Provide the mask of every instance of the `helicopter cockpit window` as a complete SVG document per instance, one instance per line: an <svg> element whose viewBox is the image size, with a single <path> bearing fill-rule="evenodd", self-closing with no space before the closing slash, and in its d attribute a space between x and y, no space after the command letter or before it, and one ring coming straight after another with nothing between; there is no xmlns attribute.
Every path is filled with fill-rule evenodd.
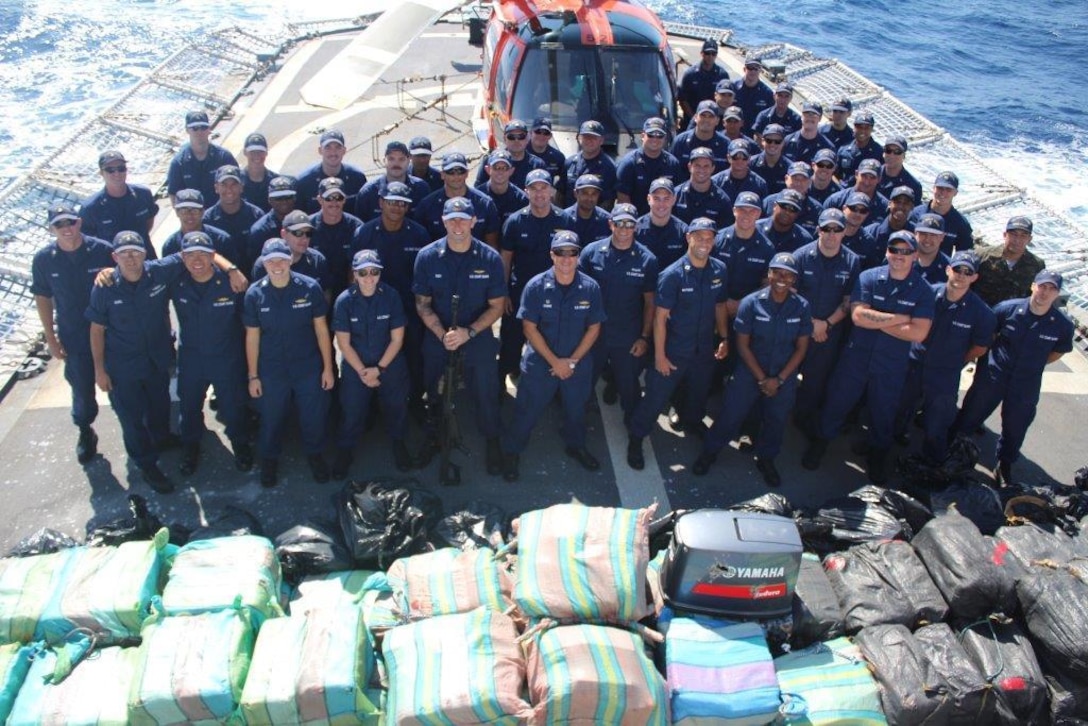
<svg viewBox="0 0 1088 726"><path fill-rule="evenodd" d="M640 129L646 117L659 116L671 121L673 102L669 78L659 53L642 50L626 50L620 47L602 49L601 56L608 92L608 104L621 127Z"/></svg>
<svg viewBox="0 0 1088 726"><path fill-rule="evenodd" d="M509 42L503 46L498 59L498 67L495 78L496 98L496 103L499 108L506 108L514 81L514 70L517 58L521 48L517 43Z"/></svg>

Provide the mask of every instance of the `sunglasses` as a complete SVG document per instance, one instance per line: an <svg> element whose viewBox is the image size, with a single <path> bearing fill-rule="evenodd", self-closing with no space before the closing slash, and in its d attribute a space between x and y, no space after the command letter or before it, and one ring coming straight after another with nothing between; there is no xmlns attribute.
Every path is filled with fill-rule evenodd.
<svg viewBox="0 0 1088 726"><path fill-rule="evenodd" d="M387 205L396 208L403 208L408 206L408 202L401 200L392 200L386 199L382 201Z"/></svg>
<svg viewBox="0 0 1088 726"><path fill-rule="evenodd" d="M621 229L634 229L637 225L636 221L624 220L619 221L615 221L612 223L616 228Z"/></svg>
<svg viewBox="0 0 1088 726"><path fill-rule="evenodd" d="M533 134L537 135L546 136L552 136L552 131L545 129L538 129L533 131Z"/></svg>
<svg viewBox="0 0 1088 726"><path fill-rule="evenodd" d="M779 145L783 143L783 139L774 139L764 138L763 140L765 144L775 145Z"/></svg>
<svg viewBox="0 0 1088 726"><path fill-rule="evenodd" d="M847 207L848 210L857 213L868 213L869 208L864 206L857 205Z"/></svg>
<svg viewBox="0 0 1088 726"><path fill-rule="evenodd" d="M828 225L819 228L821 232L832 234L838 234L844 232L844 228L837 226L832 226Z"/></svg>
<svg viewBox="0 0 1088 726"><path fill-rule="evenodd" d="M301 238L310 238L314 235L312 230L306 230L294 231L288 230L293 236Z"/></svg>
<svg viewBox="0 0 1088 726"><path fill-rule="evenodd" d="M800 210L794 207L788 205L778 204L776 206L783 211L792 214L799 214Z"/></svg>
<svg viewBox="0 0 1088 726"><path fill-rule="evenodd" d="M103 171L108 174L116 174L123 173L127 172L127 166L121 165L123 166L104 167Z"/></svg>
<svg viewBox="0 0 1088 726"><path fill-rule="evenodd" d="M467 175L467 169L457 168L453 169L449 170L443 172L444 174L454 176Z"/></svg>
<svg viewBox="0 0 1088 726"><path fill-rule="evenodd" d="M332 196L323 197L324 201L336 203L342 203L346 201L346 197L342 195L330 195Z"/></svg>
<svg viewBox="0 0 1088 726"><path fill-rule="evenodd" d="M825 169L834 169L834 164L825 162L815 164L816 168Z"/></svg>
<svg viewBox="0 0 1088 726"><path fill-rule="evenodd" d="M892 246L888 246L887 251L890 254L897 256L908 256L913 254L914 250L910 248Z"/></svg>
<svg viewBox="0 0 1088 726"><path fill-rule="evenodd" d="M355 272L356 277L360 278L371 277L377 277L381 275L381 270L377 268L366 268Z"/></svg>
<svg viewBox="0 0 1088 726"><path fill-rule="evenodd" d="M508 134L505 136L506 140L511 141L522 141L527 139L527 134L523 133L518 134Z"/></svg>
<svg viewBox="0 0 1088 726"><path fill-rule="evenodd" d="M750 156L745 153L737 153L729 157L731 159L737 159L748 160Z"/></svg>
<svg viewBox="0 0 1088 726"><path fill-rule="evenodd" d="M659 131L654 131L652 132L645 132L647 137L656 139L658 138L663 139L667 135L663 132Z"/></svg>
<svg viewBox="0 0 1088 726"><path fill-rule="evenodd" d="M901 155L905 152L901 149L893 147L885 147L882 151L886 154L897 155Z"/></svg>
<svg viewBox="0 0 1088 726"><path fill-rule="evenodd" d="M51 224L51 226L57 229L62 229L70 227L75 225L77 221L68 219L59 220Z"/></svg>
<svg viewBox="0 0 1088 726"><path fill-rule="evenodd" d="M560 249L558 250L553 250L551 254L557 257L568 258L576 257L580 254L578 250L570 249Z"/></svg>
<svg viewBox="0 0 1088 726"><path fill-rule="evenodd" d="M974 270L969 267L963 266L958 266L953 268L953 272L958 275L968 277L972 276L976 274Z"/></svg>

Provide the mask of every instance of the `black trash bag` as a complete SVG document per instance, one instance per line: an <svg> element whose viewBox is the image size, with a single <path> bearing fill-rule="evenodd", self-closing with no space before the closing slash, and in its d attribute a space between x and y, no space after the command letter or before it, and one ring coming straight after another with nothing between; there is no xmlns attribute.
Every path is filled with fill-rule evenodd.
<svg viewBox="0 0 1088 726"><path fill-rule="evenodd" d="M425 549L427 537L427 515L413 504L414 496L412 491L397 484L406 480L364 482L353 481L346 484L340 494L338 503L339 521L345 542L357 566L384 569L396 559Z"/></svg>
<svg viewBox="0 0 1088 726"><path fill-rule="evenodd" d="M408 489L411 495L411 505L422 512L424 516L424 524L426 532L433 532L444 516L442 498L432 492L419 486L418 480L412 478L390 481L389 483Z"/></svg>
<svg viewBox="0 0 1088 726"><path fill-rule="evenodd" d="M243 536L247 535L264 536L263 527L253 514L237 506L228 504L216 516L208 518L208 523L190 532L189 541L212 539L220 537Z"/></svg>
<svg viewBox="0 0 1088 726"><path fill-rule="evenodd" d="M455 547L465 551L486 548L497 549L503 546L507 540L509 529L509 518L505 511L495 505L482 501L472 500L457 511L441 519L434 529L434 535L443 546Z"/></svg>
<svg viewBox="0 0 1088 726"><path fill-rule="evenodd" d="M1088 558L1088 543L1068 535L1060 528L1055 525L1038 525L1031 522L1017 526L1006 526L999 529L995 536L996 540L1005 545L1010 562L1018 568L1017 578L1025 576L1039 563L1069 564L1076 558Z"/></svg>
<svg viewBox="0 0 1088 726"><path fill-rule="evenodd" d="M43 528L19 541L5 556L10 557L23 557L54 553L60 550L80 546L77 541L65 534L51 528Z"/></svg>
<svg viewBox="0 0 1088 726"><path fill-rule="evenodd" d="M960 642L985 679L992 684L997 695L996 715L998 723L1010 725L1045 723L1048 700L1047 685L1032 645L1025 634L1015 622L1002 623L991 620L974 622L959 632Z"/></svg>
<svg viewBox="0 0 1088 726"><path fill-rule="evenodd" d="M1005 560L1003 547L984 537L970 520L953 511L933 519L914 538L912 545L954 614L964 619L976 619L996 612L1011 616L1015 612L1016 602L1014 585L1017 568Z"/></svg>
<svg viewBox="0 0 1088 726"><path fill-rule="evenodd" d="M1004 506L997 491L984 483L972 481L962 481L954 484L940 491L932 493L929 498L930 507L935 516L943 514L954 508L962 515L973 522L982 534L993 535L1005 522Z"/></svg>
<svg viewBox="0 0 1088 726"><path fill-rule="evenodd" d="M1067 532L1072 535L1077 533L1079 526L1078 520L1088 514L1088 494L1075 487L1058 484L1042 484L1033 486L1023 485L1001 489L1001 493L1005 508L1006 519L1011 523L1018 523L1026 520L1038 523L1057 523Z"/></svg>
<svg viewBox="0 0 1088 726"><path fill-rule="evenodd" d="M854 496L832 498L817 510L815 521L832 527L828 543L841 549L858 543L902 538L904 534L903 524L895 515L882 505L869 502Z"/></svg>
<svg viewBox="0 0 1088 726"><path fill-rule="evenodd" d="M1050 701L1050 721L1053 726L1072 726L1076 724L1084 724L1088 718L1088 683L1078 682L1061 675L1044 673L1048 689Z"/></svg>
<svg viewBox="0 0 1088 726"><path fill-rule="evenodd" d="M926 457L918 453L901 457L898 463L898 469L916 488L932 490L945 487L952 483L969 479L973 476L980 457L979 446L970 437L962 436L955 439L950 445L945 459L939 464L934 464Z"/></svg>
<svg viewBox="0 0 1088 726"><path fill-rule="evenodd" d="M86 543L89 546L116 546L129 541L150 540L163 525L159 519L148 510L147 503L144 498L136 494L130 494L127 499L131 517L124 517L96 527L88 532Z"/></svg>
<svg viewBox="0 0 1088 726"><path fill-rule="evenodd" d="M785 496L771 492L755 498L743 501L728 507L729 510L756 513L765 513L790 518L794 518L796 510Z"/></svg>
<svg viewBox="0 0 1088 726"><path fill-rule="evenodd" d="M1067 566L1057 567L1038 566L1016 583L1016 591L1024 621L1043 660L1050 669L1082 682L1088 682L1088 585L1075 570Z"/></svg>
<svg viewBox="0 0 1088 726"><path fill-rule="evenodd" d="M1078 468L1074 475L1074 485L1079 489L1083 491L1088 491L1088 465Z"/></svg>
<svg viewBox="0 0 1088 726"><path fill-rule="evenodd" d="M792 649L802 649L819 642L826 642L844 634L843 615L835 592L818 558L814 555L806 553L802 557L793 597L792 606L793 627L790 642Z"/></svg>
<svg viewBox="0 0 1088 726"><path fill-rule="evenodd" d="M856 497L872 504L877 504L895 515L903 526L904 536L908 540L926 524L934 515L925 505L905 492L894 489L889 489L874 485L866 485L850 493L850 496Z"/></svg>
<svg viewBox="0 0 1088 726"><path fill-rule="evenodd" d="M992 724L996 711L996 698L992 686L968 655L950 627L943 622L924 626L915 631L913 636L922 646L923 653L944 680L946 697L952 702L951 722L967 724Z"/></svg>
<svg viewBox="0 0 1088 726"><path fill-rule="evenodd" d="M927 623L941 621L947 616L948 608L927 570L908 543L898 540L859 544L842 553L831 554L824 558L824 568L841 608L846 632L852 634L865 627L883 624L901 624L911 628Z"/></svg>
<svg viewBox="0 0 1088 726"><path fill-rule="evenodd" d="M281 564L281 568L285 579L296 584L306 576L354 569L354 563L350 554L340 540L340 532L335 523L319 522L307 522L290 528L275 538L275 553Z"/></svg>

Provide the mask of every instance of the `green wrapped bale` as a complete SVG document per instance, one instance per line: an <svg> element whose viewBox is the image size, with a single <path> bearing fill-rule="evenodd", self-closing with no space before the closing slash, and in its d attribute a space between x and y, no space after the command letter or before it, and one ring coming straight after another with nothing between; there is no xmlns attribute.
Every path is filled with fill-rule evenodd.
<svg viewBox="0 0 1088 726"><path fill-rule="evenodd" d="M377 723L378 709L365 692L375 665L373 652L366 637L361 607L350 607L313 609L303 615L268 620L261 628L242 695L241 710L246 723L252 726L319 724L346 725L368 720Z"/></svg>
<svg viewBox="0 0 1088 726"><path fill-rule="evenodd" d="M0 641L7 643L29 643L34 640L39 620L60 587L67 565L75 556L75 549L65 549L54 553L22 558L0 558Z"/></svg>
<svg viewBox="0 0 1088 726"><path fill-rule="evenodd" d="M506 612L512 603L510 596L512 585L511 577L504 565L490 549L463 551L452 548L444 548L435 551L398 559L388 568L387 577L401 616L409 620L467 612L482 606L501 612Z"/></svg>
<svg viewBox="0 0 1088 726"><path fill-rule="evenodd" d="M137 648L107 647L95 652L93 656L85 660L61 683L49 683L50 676L56 668L57 654L51 650L42 650L36 653L7 721L8 726L124 726L128 723L127 700L130 687L136 671L139 654Z"/></svg>
<svg viewBox="0 0 1088 726"><path fill-rule="evenodd" d="M881 705L876 683L858 647L844 636L833 640L789 653L776 659L774 663L783 700L780 711L782 724L802 724L806 726L827 726L847 724L854 726L881 726L887 724Z"/></svg>
<svg viewBox="0 0 1088 726"><path fill-rule="evenodd" d="M193 541L179 549L173 560L168 580L162 596L162 605L167 615L196 614L233 608L237 602L264 617L276 617L283 614L278 600L281 586L281 573L272 542L266 538L252 535L246 535Z"/></svg>
<svg viewBox="0 0 1088 726"><path fill-rule="evenodd" d="M348 606L360 606L365 592L364 586L374 573L368 570L353 570L308 576L300 582L289 604L289 613L294 614L302 614L314 609L338 608Z"/></svg>
<svg viewBox="0 0 1088 726"><path fill-rule="evenodd" d="M0 646L0 723L4 723L11 712L14 702L28 672L31 661L32 647L16 643Z"/></svg>

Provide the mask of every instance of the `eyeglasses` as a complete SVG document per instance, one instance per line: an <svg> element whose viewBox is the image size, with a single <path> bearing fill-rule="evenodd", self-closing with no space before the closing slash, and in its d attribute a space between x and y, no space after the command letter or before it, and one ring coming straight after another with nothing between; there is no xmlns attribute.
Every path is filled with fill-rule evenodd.
<svg viewBox="0 0 1088 726"><path fill-rule="evenodd" d="M825 169L834 169L835 165L831 163L824 162L815 164L816 168Z"/></svg>
<svg viewBox="0 0 1088 726"><path fill-rule="evenodd" d="M887 251L890 254L897 256L908 256L914 253L913 249L904 247L888 246Z"/></svg>
<svg viewBox="0 0 1088 726"><path fill-rule="evenodd" d="M895 147L885 147L883 150L884 154L899 155L905 154L903 150Z"/></svg>
<svg viewBox="0 0 1088 726"><path fill-rule="evenodd" d="M534 136L535 135L548 136L552 136L552 131L545 129L537 129L533 131Z"/></svg>
<svg viewBox="0 0 1088 726"><path fill-rule="evenodd" d="M123 166L108 167L104 167L103 171L108 174L116 174L123 173L127 172L127 166L121 165Z"/></svg>
<svg viewBox="0 0 1088 726"><path fill-rule="evenodd" d="M370 267L372 268L366 268L355 272L356 277L360 278L371 277L377 277L381 275L381 269Z"/></svg>
<svg viewBox="0 0 1088 726"><path fill-rule="evenodd" d="M737 153L729 157L732 160L748 160L750 156L745 153Z"/></svg>
<svg viewBox="0 0 1088 726"><path fill-rule="evenodd" d="M651 132L645 132L645 135L649 138L661 139L665 138L666 134L660 131L655 131Z"/></svg>
<svg viewBox="0 0 1088 726"><path fill-rule="evenodd" d="M828 225L819 228L821 232L832 234L839 234L844 232L844 228L837 226L832 226Z"/></svg>
<svg viewBox="0 0 1088 726"><path fill-rule="evenodd" d="M77 221L68 219L64 219L53 222L51 226L57 229L62 229L70 227L75 225Z"/></svg>
<svg viewBox="0 0 1088 726"><path fill-rule="evenodd" d="M634 229L637 225L636 221L624 220L612 222L613 226L619 229Z"/></svg>
<svg viewBox="0 0 1088 726"><path fill-rule="evenodd" d="M288 230L293 236L301 238L310 238L314 235L312 230L302 230L296 231Z"/></svg>
<svg viewBox="0 0 1088 726"><path fill-rule="evenodd" d="M573 257L577 257L579 255L579 251L574 249L564 248L562 249L554 250L550 253L557 257L569 258Z"/></svg>
<svg viewBox="0 0 1088 726"><path fill-rule="evenodd" d="M346 197L342 195L333 195L324 197L323 198L324 201L336 203L342 203L346 201Z"/></svg>
<svg viewBox="0 0 1088 726"><path fill-rule="evenodd" d="M868 213L869 208L864 206L859 205L847 206L847 210L857 213Z"/></svg>
<svg viewBox="0 0 1088 726"><path fill-rule="evenodd" d="M958 266L953 268L953 272L958 275L968 277L972 276L976 274L974 270L969 267L963 266Z"/></svg>
<svg viewBox="0 0 1088 726"><path fill-rule="evenodd" d="M765 144L775 145L779 145L783 143L783 139L774 139L764 138L763 140Z"/></svg>
<svg viewBox="0 0 1088 726"><path fill-rule="evenodd" d="M505 136L506 140L511 141L522 141L527 139L527 134L523 133L517 134L508 134Z"/></svg>
<svg viewBox="0 0 1088 726"><path fill-rule="evenodd" d="M459 168L454 168L454 169L443 171L444 174L454 176L467 175L467 169Z"/></svg>

